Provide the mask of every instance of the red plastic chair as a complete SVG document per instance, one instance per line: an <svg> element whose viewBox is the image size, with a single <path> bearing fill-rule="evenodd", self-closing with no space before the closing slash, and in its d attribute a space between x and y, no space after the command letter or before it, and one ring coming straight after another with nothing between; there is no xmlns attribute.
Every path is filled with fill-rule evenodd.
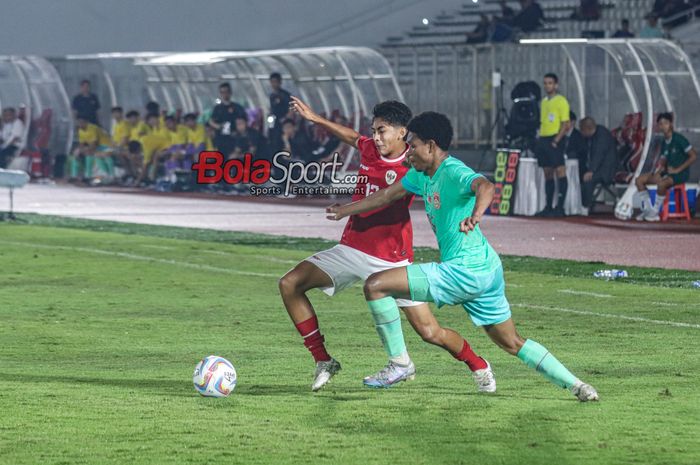
<svg viewBox="0 0 700 465"><path fill-rule="evenodd" d="M679 184L672 187L665 199L662 211L660 216L662 221L667 221L668 219L679 218L683 218L687 221L691 221L689 204L687 192L684 184ZM674 212L669 212L669 206L671 194L674 196L675 208Z"/></svg>

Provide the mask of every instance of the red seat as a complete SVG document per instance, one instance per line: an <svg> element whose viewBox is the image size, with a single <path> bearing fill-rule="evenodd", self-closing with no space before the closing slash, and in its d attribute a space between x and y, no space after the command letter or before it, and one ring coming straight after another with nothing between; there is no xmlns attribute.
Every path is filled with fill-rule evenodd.
<svg viewBox="0 0 700 465"><path fill-rule="evenodd" d="M687 193L684 182L683 184L679 184L672 187L665 199L661 214L661 220L664 221L675 218L683 218L687 221L691 221L689 202ZM669 212L669 206L671 194L673 194L675 206L674 212Z"/></svg>

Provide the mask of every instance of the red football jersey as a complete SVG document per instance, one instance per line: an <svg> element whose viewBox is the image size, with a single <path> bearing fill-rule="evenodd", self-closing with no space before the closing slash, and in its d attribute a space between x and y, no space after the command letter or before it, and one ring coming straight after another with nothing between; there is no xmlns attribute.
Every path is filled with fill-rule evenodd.
<svg viewBox="0 0 700 465"><path fill-rule="evenodd" d="M412 231L409 209L414 197L410 194L381 209L350 217L344 230L340 243L361 251L380 259L392 262L398 262L408 259L413 262ZM400 157L391 160L382 156L377 149L373 140L363 136L358 139L357 146L361 155L358 175L360 180L367 179L366 183L358 182L352 200L357 201L379 190L399 182L409 169L404 163L409 148L408 144Z"/></svg>

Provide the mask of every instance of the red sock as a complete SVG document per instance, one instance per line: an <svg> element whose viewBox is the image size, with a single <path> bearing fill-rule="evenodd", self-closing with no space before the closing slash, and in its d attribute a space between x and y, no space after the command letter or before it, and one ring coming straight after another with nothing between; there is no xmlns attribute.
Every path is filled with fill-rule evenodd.
<svg viewBox="0 0 700 465"><path fill-rule="evenodd" d="M331 360L331 357L326 350L324 343L324 338L319 329L317 317L313 315L313 317L295 325L300 334L304 339L304 344L311 353L315 361L315 362Z"/></svg>
<svg viewBox="0 0 700 465"><path fill-rule="evenodd" d="M484 359L480 357L475 354L466 340L464 340L463 347L459 354L453 356L458 360L461 361L467 364L467 365L471 371L474 371L487 368L487 364Z"/></svg>

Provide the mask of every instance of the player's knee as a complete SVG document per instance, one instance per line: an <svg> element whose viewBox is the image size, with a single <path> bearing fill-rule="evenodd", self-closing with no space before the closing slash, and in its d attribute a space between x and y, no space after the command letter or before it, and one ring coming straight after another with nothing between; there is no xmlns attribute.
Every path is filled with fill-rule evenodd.
<svg viewBox="0 0 700 465"><path fill-rule="evenodd" d="M278 282L279 290L281 295L291 295L298 292L301 286L301 281L294 269L280 278Z"/></svg>
<svg viewBox="0 0 700 465"><path fill-rule="evenodd" d="M383 283L379 273L374 273L368 277L364 284L363 288L365 296L367 300L374 300L382 298L386 296L383 289Z"/></svg>

